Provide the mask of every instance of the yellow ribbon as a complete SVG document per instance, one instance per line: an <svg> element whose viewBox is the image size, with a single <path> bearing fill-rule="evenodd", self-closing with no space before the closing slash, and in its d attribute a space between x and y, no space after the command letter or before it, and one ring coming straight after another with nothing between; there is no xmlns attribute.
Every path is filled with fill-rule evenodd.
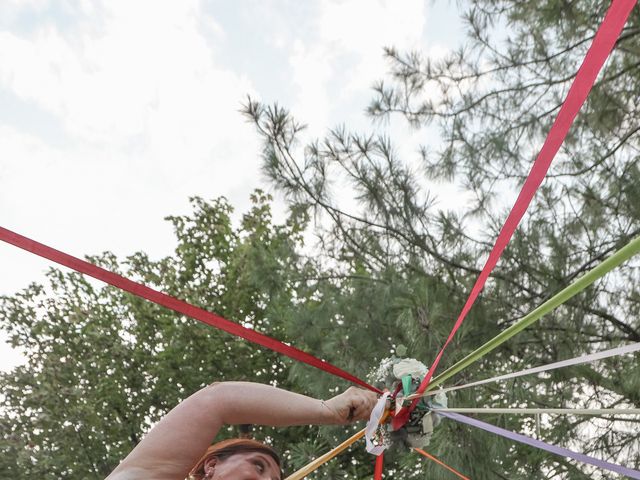
<svg viewBox="0 0 640 480"><path fill-rule="evenodd" d="M414 451L428 458L453 473L460 478L464 480L471 480L459 472L425 451L419 448L414 448Z"/></svg>
<svg viewBox="0 0 640 480"><path fill-rule="evenodd" d="M365 433L365 429L363 429L330 451L319 457L289 476L284 480L300 480L333 458L363 437Z"/></svg>
<svg viewBox="0 0 640 480"><path fill-rule="evenodd" d="M366 429L363 429L337 446L335 448L314 460L307 465L303 467L286 478L285 480L301 480L307 475L311 473L346 449L358 440L364 437ZM379 423L387 422L389 418L389 412L387 409Z"/></svg>

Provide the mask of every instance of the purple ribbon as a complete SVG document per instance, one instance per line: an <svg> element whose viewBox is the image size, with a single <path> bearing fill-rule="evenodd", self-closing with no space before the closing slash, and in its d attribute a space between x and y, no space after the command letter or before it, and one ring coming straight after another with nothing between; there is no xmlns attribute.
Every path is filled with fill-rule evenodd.
<svg viewBox="0 0 640 480"><path fill-rule="evenodd" d="M513 440L519 442L545 450L555 454L593 465L600 468L610 470L627 476L634 479L640 479L640 471L635 470L601 460L560 447L548 444L539 440L535 439L471 418L456 413L448 412L438 412L439 415L470 425Z"/></svg>

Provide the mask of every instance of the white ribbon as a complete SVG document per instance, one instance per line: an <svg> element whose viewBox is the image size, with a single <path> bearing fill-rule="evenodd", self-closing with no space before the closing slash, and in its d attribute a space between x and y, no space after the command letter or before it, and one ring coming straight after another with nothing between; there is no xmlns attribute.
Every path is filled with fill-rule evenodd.
<svg viewBox="0 0 640 480"><path fill-rule="evenodd" d="M482 407L480 408L436 408L432 410L435 412L448 412L472 414L517 414L528 415L551 414L586 415L640 415L640 408L609 408L595 409L573 408L498 408Z"/></svg>
<svg viewBox="0 0 640 480"><path fill-rule="evenodd" d="M389 392L385 392L380 398L372 411L365 430L366 450L370 453L377 456L381 454L389 445L373 445L372 439L377 429L384 414L387 399L389 395Z"/></svg>
<svg viewBox="0 0 640 480"><path fill-rule="evenodd" d="M434 395L440 392L448 392L499 381L502 381L526 375L552 370L559 368L591 362L614 356L640 351L640 343L635 343L620 347L557 362L543 366L528 369L487 379L482 380L458 386L444 388L437 391L425 393L422 396Z"/></svg>

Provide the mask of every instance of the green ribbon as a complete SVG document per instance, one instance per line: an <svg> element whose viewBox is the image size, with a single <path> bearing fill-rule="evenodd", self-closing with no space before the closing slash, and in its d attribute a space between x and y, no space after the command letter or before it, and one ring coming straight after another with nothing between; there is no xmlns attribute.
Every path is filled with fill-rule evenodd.
<svg viewBox="0 0 640 480"><path fill-rule="evenodd" d="M551 298L535 309L517 322L477 349L433 379L426 391L432 390L437 386L481 358L488 353L520 332L560 305L564 303L616 267L636 254L640 252L640 235L632 240L625 246Z"/></svg>
<svg viewBox="0 0 640 480"><path fill-rule="evenodd" d="M412 393L411 389L412 385L412 376L410 375L406 375L402 377L403 394L406 398L407 397Z"/></svg>

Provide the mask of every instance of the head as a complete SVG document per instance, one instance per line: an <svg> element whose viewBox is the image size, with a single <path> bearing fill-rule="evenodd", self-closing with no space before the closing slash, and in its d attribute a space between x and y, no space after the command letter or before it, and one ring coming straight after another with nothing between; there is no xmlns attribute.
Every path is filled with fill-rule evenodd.
<svg viewBox="0 0 640 480"><path fill-rule="evenodd" d="M280 459L277 453L269 446L251 439L232 439L217 443L208 448L205 454L192 470L189 478L195 480L282 480L282 475Z"/></svg>

